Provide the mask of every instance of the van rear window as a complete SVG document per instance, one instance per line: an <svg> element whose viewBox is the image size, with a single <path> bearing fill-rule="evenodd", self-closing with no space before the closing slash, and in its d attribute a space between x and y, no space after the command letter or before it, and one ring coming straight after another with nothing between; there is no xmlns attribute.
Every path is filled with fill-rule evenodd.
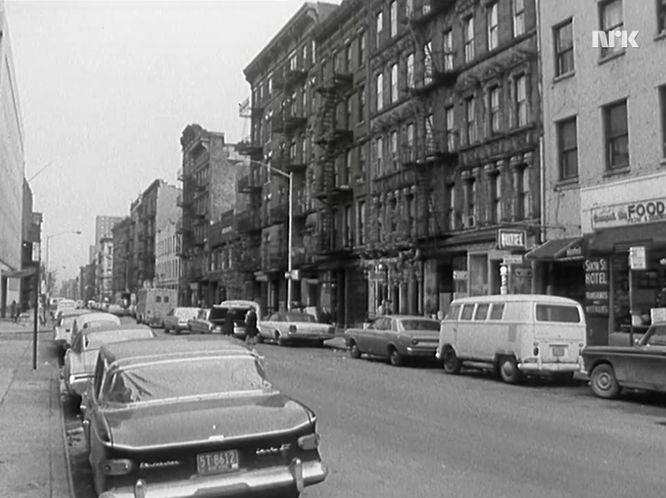
<svg viewBox="0 0 666 498"><path fill-rule="evenodd" d="M578 308L574 306L556 305L536 304L536 321L549 322L578 323L580 322L580 316Z"/></svg>

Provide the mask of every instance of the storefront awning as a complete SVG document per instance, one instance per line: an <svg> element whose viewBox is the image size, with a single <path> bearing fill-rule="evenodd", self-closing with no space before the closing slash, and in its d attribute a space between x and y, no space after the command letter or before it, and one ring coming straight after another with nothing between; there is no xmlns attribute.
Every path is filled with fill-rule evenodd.
<svg viewBox="0 0 666 498"><path fill-rule="evenodd" d="M598 231L592 237L589 244L590 251L595 252L625 252L632 246L644 245L654 249L657 248L661 249L666 247L666 223L645 223L637 225L613 228Z"/></svg>
<svg viewBox="0 0 666 498"><path fill-rule="evenodd" d="M525 258L529 260L564 261L571 260L578 260L584 258L584 247L583 249L584 239L581 237L574 237L572 238L554 239L547 241L538 247L526 253Z"/></svg>

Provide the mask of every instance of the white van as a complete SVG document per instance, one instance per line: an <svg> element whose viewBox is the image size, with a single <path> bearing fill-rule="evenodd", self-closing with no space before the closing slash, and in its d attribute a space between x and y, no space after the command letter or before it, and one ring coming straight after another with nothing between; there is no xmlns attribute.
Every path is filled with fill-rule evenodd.
<svg viewBox="0 0 666 498"><path fill-rule="evenodd" d="M548 295L492 295L457 299L452 302L448 313L441 323L439 341L436 357L441 360L445 371L450 374L458 374L462 366L474 368L495 370L506 383L518 383L525 374L557 377L562 380L570 380L581 367L582 358L581 353L586 341L586 325L584 312L580 304L572 299Z"/></svg>

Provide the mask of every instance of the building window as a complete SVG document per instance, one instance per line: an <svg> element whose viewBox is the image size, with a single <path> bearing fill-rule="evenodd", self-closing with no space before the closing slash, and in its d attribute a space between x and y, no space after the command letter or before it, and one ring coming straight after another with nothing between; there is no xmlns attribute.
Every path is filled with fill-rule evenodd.
<svg viewBox="0 0 666 498"><path fill-rule="evenodd" d="M500 223L502 215L501 210L501 195L502 191L501 182L501 176L499 173L491 176L491 221L494 223Z"/></svg>
<svg viewBox="0 0 666 498"><path fill-rule="evenodd" d="M465 62L469 62L473 60L474 56L474 19L472 15L464 21L463 31L464 39L464 44Z"/></svg>
<svg viewBox="0 0 666 498"><path fill-rule="evenodd" d="M359 68L363 66L365 62L366 44L366 32L364 31L360 33L358 43L358 62Z"/></svg>
<svg viewBox="0 0 666 498"><path fill-rule="evenodd" d="M398 101L398 64L396 63L391 66L390 73L390 103L394 103Z"/></svg>
<svg viewBox="0 0 666 498"><path fill-rule="evenodd" d="M662 138L662 154L665 159L666 157L666 85L662 85L659 89L660 108L661 114Z"/></svg>
<svg viewBox="0 0 666 498"><path fill-rule="evenodd" d="M425 147L427 152L434 152L436 148L435 145L434 133L433 118L433 114L430 114L425 117L424 121L425 139Z"/></svg>
<svg viewBox="0 0 666 498"><path fill-rule="evenodd" d="M525 4L524 0L512 0L513 14L513 33L515 37L525 34Z"/></svg>
<svg viewBox="0 0 666 498"><path fill-rule="evenodd" d="M390 132L390 149L392 165L394 170L398 170L399 166L398 139L398 132L395 130Z"/></svg>
<svg viewBox="0 0 666 498"><path fill-rule="evenodd" d="M498 26L498 4L499 3L495 2L489 6L487 11L488 49L490 51L498 47L499 43L498 35L499 31Z"/></svg>
<svg viewBox="0 0 666 498"><path fill-rule="evenodd" d="M489 92L489 100L490 122L490 128L491 136L500 132L500 86L496 86L491 88Z"/></svg>
<svg viewBox="0 0 666 498"><path fill-rule="evenodd" d="M303 45L302 50L302 59L303 67L306 67L307 65L307 45Z"/></svg>
<svg viewBox="0 0 666 498"><path fill-rule="evenodd" d="M366 176L366 145L364 144L359 147L358 175L357 177L360 181L364 181Z"/></svg>
<svg viewBox="0 0 666 498"><path fill-rule="evenodd" d="M455 122L454 107L453 106L446 108L445 112L446 128L446 139L447 151L450 152L454 151L456 149L455 140L456 133L455 126Z"/></svg>
<svg viewBox="0 0 666 498"><path fill-rule="evenodd" d="M474 227L476 224L476 180L472 178L467 180L465 185L466 187L466 206L465 213L466 217L465 226L468 227Z"/></svg>
<svg viewBox="0 0 666 498"><path fill-rule="evenodd" d="M376 15L376 48L379 48L381 44L382 33L383 29L383 12L379 11Z"/></svg>
<svg viewBox="0 0 666 498"><path fill-rule="evenodd" d="M608 34L616 30L622 30L623 28L622 0L611 0L599 3L600 30L606 33L608 40L614 39ZM624 50L619 43L615 47L601 47L601 56L604 57L612 53Z"/></svg>
<svg viewBox="0 0 666 498"><path fill-rule="evenodd" d="M376 76L376 110L378 111L383 108L383 74L381 73Z"/></svg>
<svg viewBox="0 0 666 498"><path fill-rule="evenodd" d="M518 127L526 126L528 122L527 88L527 79L526 75L521 75L515 79L515 99L517 122Z"/></svg>
<svg viewBox="0 0 666 498"><path fill-rule="evenodd" d="M366 208L365 201L359 201L357 209L357 237L358 245L365 245L365 217L366 215L365 210Z"/></svg>
<svg viewBox="0 0 666 498"><path fill-rule="evenodd" d="M572 20L569 21L554 28L555 56L556 62L555 75L559 76L573 72L574 68L573 26Z"/></svg>
<svg viewBox="0 0 666 498"><path fill-rule="evenodd" d="M345 125L347 129L351 129L353 120L353 98L354 97L350 96L346 98L345 115Z"/></svg>
<svg viewBox="0 0 666 498"><path fill-rule="evenodd" d="M456 230L456 209L455 188L455 184L448 184L446 187L446 194L448 201L448 226L449 230Z"/></svg>
<svg viewBox="0 0 666 498"><path fill-rule="evenodd" d="M605 135L607 168L612 169L627 167L629 164L628 133L627 110L626 101L621 101L604 107L603 111Z"/></svg>
<svg viewBox="0 0 666 498"><path fill-rule="evenodd" d="M415 84L414 61L414 53L409 53L406 59L406 80L408 88L414 88Z"/></svg>
<svg viewBox="0 0 666 498"><path fill-rule="evenodd" d="M523 167L516 172L516 214L517 219L525 219L529 217L530 211L530 181L529 168Z"/></svg>
<svg viewBox="0 0 666 498"><path fill-rule="evenodd" d="M476 135L475 107L474 98L469 98L465 101L466 113L466 136L467 144L475 143L477 138Z"/></svg>
<svg viewBox="0 0 666 498"><path fill-rule="evenodd" d="M353 149L347 149L345 157L345 169L344 173L343 184L347 185L351 185L351 169L352 163Z"/></svg>
<svg viewBox="0 0 666 498"><path fill-rule="evenodd" d="M397 0L393 0L390 4L389 13L389 36L392 38L397 35L398 27Z"/></svg>
<svg viewBox="0 0 666 498"><path fill-rule="evenodd" d="M353 237L352 214L352 206L345 206L344 211L344 247L353 247Z"/></svg>
<svg viewBox="0 0 666 498"><path fill-rule="evenodd" d="M662 33L666 32L666 0L657 0L657 15L658 33Z"/></svg>
<svg viewBox="0 0 666 498"><path fill-rule="evenodd" d="M409 123L406 128L406 150L407 158L406 158L408 162L413 162L415 159L415 127L414 123Z"/></svg>
<svg viewBox="0 0 666 498"><path fill-rule="evenodd" d="M353 68L353 51L351 43L350 43L346 45L345 52L345 60L346 66L345 68L346 72L351 72Z"/></svg>
<svg viewBox="0 0 666 498"><path fill-rule="evenodd" d="M433 72L432 51L432 42L428 41L424 46L423 50L424 62L424 75L423 80L425 86L429 85L432 81Z"/></svg>
<svg viewBox="0 0 666 498"><path fill-rule="evenodd" d="M377 177L382 175L383 171L383 141L381 137L378 137L375 142L375 176Z"/></svg>
<svg viewBox="0 0 666 498"><path fill-rule="evenodd" d="M443 33L443 44L444 66L444 70L449 71L453 69L454 63L454 58L452 34L451 29Z"/></svg>
<svg viewBox="0 0 666 498"><path fill-rule="evenodd" d="M412 16L414 12L414 1L412 0L406 0L406 5L405 7L406 11L406 15L408 18Z"/></svg>
<svg viewBox="0 0 666 498"><path fill-rule="evenodd" d="M290 70L294 71L298 69L298 61L297 54L298 53L294 52L290 55L289 62Z"/></svg>
<svg viewBox="0 0 666 498"><path fill-rule="evenodd" d="M358 118L359 122L363 122L365 119L366 96L365 91L365 86L361 85L359 87L358 100L359 98L358 114Z"/></svg>
<svg viewBox="0 0 666 498"><path fill-rule="evenodd" d="M577 129L576 118L575 117L562 121L557 124L558 138L558 146L560 170L560 180L566 180L578 177L577 148Z"/></svg>

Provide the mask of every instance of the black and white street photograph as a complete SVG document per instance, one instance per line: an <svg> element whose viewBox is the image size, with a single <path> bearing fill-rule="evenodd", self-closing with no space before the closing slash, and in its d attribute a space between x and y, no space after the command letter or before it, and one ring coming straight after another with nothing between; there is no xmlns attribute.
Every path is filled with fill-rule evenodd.
<svg viewBox="0 0 666 498"><path fill-rule="evenodd" d="M666 0L0 0L0 498L664 498L666 483Z"/></svg>

